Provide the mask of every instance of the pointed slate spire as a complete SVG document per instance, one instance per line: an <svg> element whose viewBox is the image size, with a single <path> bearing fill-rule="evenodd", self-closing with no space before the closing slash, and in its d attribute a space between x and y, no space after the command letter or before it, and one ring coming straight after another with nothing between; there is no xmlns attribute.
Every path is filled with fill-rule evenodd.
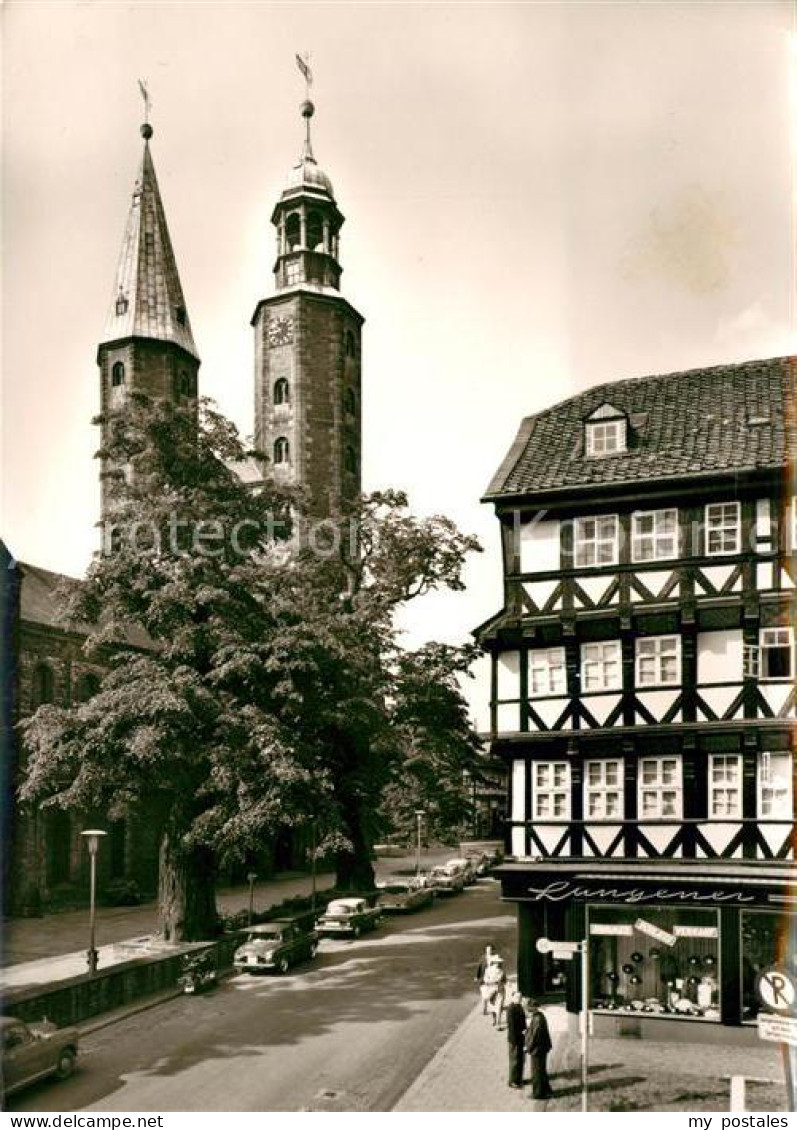
<svg viewBox="0 0 797 1130"><path fill-rule="evenodd" d="M154 132L148 123L140 128L145 141L141 165L134 189L110 306L100 344L131 338L143 338L173 343L199 359L194 341L148 142Z"/></svg>

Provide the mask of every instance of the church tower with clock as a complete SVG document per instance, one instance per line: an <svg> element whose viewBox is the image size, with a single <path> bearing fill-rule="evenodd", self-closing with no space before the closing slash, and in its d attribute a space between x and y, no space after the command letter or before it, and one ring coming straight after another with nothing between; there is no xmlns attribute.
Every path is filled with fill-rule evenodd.
<svg viewBox="0 0 797 1130"><path fill-rule="evenodd" d="M307 129L303 150L274 209L271 221L276 229L275 294L259 302L252 318L255 336L255 440L257 448L269 458L269 469L277 479L300 487L306 492L309 517L319 519L344 514L361 489L361 331L364 319L340 293L339 238L344 218L336 203L332 184L313 156L310 133L313 104L307 99L300 108Z"/></svg>

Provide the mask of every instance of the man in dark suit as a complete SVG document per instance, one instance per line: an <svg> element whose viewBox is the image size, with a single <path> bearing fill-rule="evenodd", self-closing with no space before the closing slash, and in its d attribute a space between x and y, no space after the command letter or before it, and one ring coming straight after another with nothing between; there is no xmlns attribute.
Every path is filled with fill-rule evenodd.
<svg viewBox="0 0 797 1130"><path fill-rule="evenodd" d="M509 1087L516 1089L522 1089L523 1072L525 1052L524 1039L526 1031L526 1015L522 1003L521 994L515 990L512 994L510 1003L507 1008L506 1012L509 1064Z"/></svg>
<svg viewBox="0 0 797 1130"><path fill-rule="evenodd" d="M535 1001L529 1001L530 1012L525 1041L525 1047L530 1056L531 1066L531 1074L532 1098L543 1100L553 1097L547 1070L547 1056L552 1047L552 1043L546 1017Z"/></svg>

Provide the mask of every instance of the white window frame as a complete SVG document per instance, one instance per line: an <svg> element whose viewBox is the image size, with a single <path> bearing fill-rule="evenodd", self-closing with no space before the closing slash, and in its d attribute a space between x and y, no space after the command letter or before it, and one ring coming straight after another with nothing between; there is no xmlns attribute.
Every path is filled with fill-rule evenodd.
<svg viewBox="0 0 797 1130"><path fill-rule="evenodd" d="M679 540L678 508L665 508L654 510L632 512L632 563L643 563L677 558L679 554L678 540ZM652 519L652 530L645 532L641 531L639 527L643 522ZM673 521L672 531L663 531L658 527L666 525L668 519ZM641 550L642 546L649 542L651 547L651 555L645 555Z"/></svg>
<svg viewBox="0 0 797 1130"><path fill-rule="evenodd" d="M532 761L532 811L534 820L556 822L570 820L571 800L571 779L570 764L565 761L544 762L540 761Z"/></svg>
<svg viewBox="0 0 797 1130"><path fill-rule="evenodd" d="M757 772L757 813L759 818L782 819L793 820L793 767L792 756L789 751L762 751L758 759ZM778 762L777 768L773 766L773 762Z"/></svg>
<svg viewBox="0 0 797 1130"><path fill-rule="evenodd" d="M705 552L707 556L723 556L740 553L741 549L741 507L738 501L707 504L704 511L705 531ZM712 549L712 535L719 535L719 545L715 544Z"/></svg>
<svg viewBox="0 0 797 1130"><path fill-rule="evenodd" d="M681 665L681 637L677 635L663 635L659 636L637 637L635 644L635 684L638 689L671 686L680 686L682 681ZM673 659L673 655L675 659L675 677L671 679L662 677L665 673L665 660ZM653 658L655 668L652 681L646 675L643 679L643 672L648 670L649 664L644 661Z"/></svg>
<svg viewBox="0 0 797 1130"><path fill-rule="evenodd" d="M567 693L567 676L564 647L551 648L531 648L528 653L528 693L530 700L548 697L564 697Z"/></svg>
<svg viewBox="0 0 797 1130"><path fill-rule="evenodd" d="M584 762L584 821L620 821L624 819L624 765L622 757L609 759L589 759Z"/></svg>
<svg viewBox="0 0 797 1130"><path fill-rule="evenodd" d="M589 515L575 518L573 522L573 555L575 568L598 568L604 566L617 565L619 558L619 518L617 514ZM588 524L594 524L594 531L588 535L586 531ZM611 557L601 560L601 555L608 549ZM610 526L612 532L606 532Z"/></svg>
<svg viewBox="0 0 797 1130"><path fill-rule="evenodd" d="M790 681L794 676L795 667L794 658L794 637L793 628L789 626L785 627L775 627L761 628L759 634L759 663L758 678L769 681ZM788 647L789 661L789 669L786 674L778 675L769 674L768 669L769 653L776 650L781 651Z"/></svg>
<svg viewBox="0 0 797 1130"><path fill-rule="evenodd" d="M683 768L681 755L657 755L639 758L637 780L638 820L655 819L683 819ZM674 770L674 779L668 781L666 767L671 766Z"/></svg>
<svg viewBox="0 0 797 1130"><path fill-rule="evenodd" d="M622 453L627 450L627 420L623 417L616 417L586 422L586 453L588 457L602 457Z"/></svg>
<svg viewBox="0 0 797 1130"><path fill-rule="evenodd" d="M738 754L711 754L709 758L708 803L709 819L742 819L742 756Z"/></svg>
<svg viewBox="0 0 797 1130"><path fill-rule="evenodd" d="M581 644L580 678L581 694L587 694L604 691L622 689L622 648L620 639ZM615 667L614 676L607 674L607 668L610 664Z"/></svg>

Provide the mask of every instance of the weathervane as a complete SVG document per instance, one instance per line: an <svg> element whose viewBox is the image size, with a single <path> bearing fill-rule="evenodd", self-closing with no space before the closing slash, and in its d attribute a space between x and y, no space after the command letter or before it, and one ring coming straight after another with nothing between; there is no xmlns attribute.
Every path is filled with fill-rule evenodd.
<svg viewBox="0 0 797 1130"><path fill-rule="evenodd" d="M297 65L303 76L305 81L305 98L309 101L310 90L313 80L312 74L309 63L309 52L305 52L304 55L297 53L296 58Z"/></svg>
<svg viewBox="0 0 797 1130"><path fill-rule="evenodd" d="M145 124L150 125L149 121L151 105L151 99L146 84L146 80L138 79L138 85L144 102L145 118Z"/></svg>
<svg viewBox="0 0 797 1130"><path fill-rule="evenodd" d="M302 56L298 52L295 57L297 65L305 80L305 100L302 105L301 112L306 124L306 133L303 159L314 161L311 142L310 127L310 120L314 112L314 107L309 95L313 79L309 63L309 51Z"/></svg>

